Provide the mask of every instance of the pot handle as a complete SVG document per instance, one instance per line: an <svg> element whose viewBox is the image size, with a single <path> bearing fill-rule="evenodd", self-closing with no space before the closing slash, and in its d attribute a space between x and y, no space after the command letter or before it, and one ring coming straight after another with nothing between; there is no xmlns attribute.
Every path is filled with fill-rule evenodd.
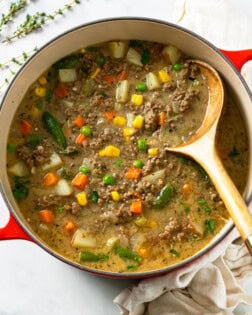
<svg viewBox="0 0 252 315"><path fill-rule="evenodd" d="M16 221L12 214L10 213L9 221L8 222L5 226L0 228L0 240L23 239L22 240L34 241L23 231L23 230L20 226Z"/></svg>
<svg viewBox="0 0 252 315"><path fill-rule="evenodd" d="M252 60L252 49L243 50L237 51L232 51L224 50L220 49L221 52L232 62L239 72L240 72L242 67L247 61Z"/></svg>

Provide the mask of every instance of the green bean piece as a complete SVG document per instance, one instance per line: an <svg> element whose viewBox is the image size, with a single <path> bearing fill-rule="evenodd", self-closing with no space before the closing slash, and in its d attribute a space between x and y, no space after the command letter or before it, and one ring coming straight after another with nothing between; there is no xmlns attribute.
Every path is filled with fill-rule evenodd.
<svg viewBox="0 0 252 315"><path fill-rule="evenodd" d="M156 209L160 209L164 208L164 207L169 201L173 195L174 194L174 190L173 186L169 183L167 183L161 190L154 203L154 205Z"/></svg>
<svg viewBox="0 0 252 315"><path fill-rule="evenodd" d="M95 254L91 252L86 251L82 251L80 254L80 261L83 262L97 262L107 260L109 259L109 256L103 253L97 254Z"/></svg>
<svg viewBox="0 0 252 315"><path fill-rule="evenodd" d="M127 248L124 248L120 246L116 246L114 249L115 253L120 257L126 259L132 260L137 262L139 263L141 262L141 258L138 254L134 253L131 249Z"/></svg>
<svg viewBox="0 0 252 315"><path fill-rule="evenodd" d="M42 120L47 130L51 135L60 147L64 148L64 150L67 146L67 143L66 138L63 132L60 123L56 120L57 119L48 112L46 110L42 115Z"/></svg>

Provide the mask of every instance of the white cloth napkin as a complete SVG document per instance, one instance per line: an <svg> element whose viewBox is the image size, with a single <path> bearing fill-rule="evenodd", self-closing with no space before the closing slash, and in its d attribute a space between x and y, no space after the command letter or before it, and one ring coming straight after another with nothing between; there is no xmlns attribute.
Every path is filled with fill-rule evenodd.
<svg viewBox="0 0 252 315"><path fill-rule="evenodd" d="M245 246L239 239L237 229L234 230L219 244L208 253L185 267L172 271L165 275L140 281L138 285L125 289L113 301L120 307L122 315L161 315L172 314L185 315L189 314L200 315L214 314L218 315L230 313L241 302L252 306L252 295L246 293L242 287L246 278L252 275L252 258ZM214 1L214 5L206 6L204 1L198 0L189 1L178 2L181 13L177 23L194 31L211 41L218 47L229 50L252 49L252 38L251 34L252 24L251 19L247 18L239 11L235 5L231 5L230 1ZM242 69L242 73L252 91L252 62L248 62ZM216 27L223 19L227 20L226 29L220 29ZM212 24L205 23L206 16L211 16ZM235 21L232 16L236 16Z"/></svg>

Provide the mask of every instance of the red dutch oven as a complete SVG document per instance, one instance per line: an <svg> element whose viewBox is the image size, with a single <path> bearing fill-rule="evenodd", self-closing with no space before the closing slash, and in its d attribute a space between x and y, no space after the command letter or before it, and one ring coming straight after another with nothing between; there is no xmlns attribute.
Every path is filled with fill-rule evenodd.
<svg viewBox="0 0 252 315"><path fill-rule="evenodd" d="M103 276L123 278L140 278L160 275L176 268L182 267L192 262L208 252L224 239L234 226L230 220L208 245L193 256L177 264L159 270L137 273L128 273L122 274L97 270L84 266L72 261L56 252L41 240L32 230L20 211L13 197L8 179L6 167L6 153L8 133L12 119L21 100L29 87L49 66L62 57L71 53L82 47L89 46L101 42L118 39L135 39L171 43L193 58L204 60L213 66L220 74L225 82L231 89L243 115L247 128L250 146L252 142L252 121L251 117L252 103L252 95L240 73L243 64L252 59L252 49L240 51L228 51L220 50L204 39L190 31L173 24L157 20L138 18L121 18L117 19L103 20L80 26L61 35L48 43L32 56L19 71L5 93L0 110L1 142L3 151L0 157L0 183L2 195L10 212L9 220L6 226L0 229L0 240L21 239L34 242L40 246L49 253L61 260L77 268ZM250 147L249 173L244 198L248 204L252 199L252 152Z"/></svg>

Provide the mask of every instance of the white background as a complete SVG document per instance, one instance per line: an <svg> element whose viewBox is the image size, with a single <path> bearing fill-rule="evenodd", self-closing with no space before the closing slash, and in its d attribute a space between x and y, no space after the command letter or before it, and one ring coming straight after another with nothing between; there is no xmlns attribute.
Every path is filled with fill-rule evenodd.
<svg viewBox="0 0 252 315"><path fill-rule="evenodd" d="M123 289L135 281L103 279L83 272L73 268L59 261L45 252L36 245L32 243L20 240L0 241L0 315L79 315L83 314L98 315L112 315L119 314L119 310L112 302L114 297ZM180 24L187 27L203 36L221 48L233 50L239 49L252 48L252 24L248 22L252 20L252 0L209 1L189 0L184 4L184 0L179 1L157 0L127 0L82 0L80 5L75 6L72 10L47 26L42 30L10 44L0 43L0 63L17 56L24 51L29 51L36 46L40 47L48 40L68 29L83 23L106 17L133 16L156 18ZM30 3L29 12L43 11L50 12L63 6L67 1L59 0L50 1L46 0L37 0ZM0 198L0 226L5 224L8 218L8 211ZM8 4L12 1L0 0L0 14L6 12ZM0 87L6 76L6 72L0 70ZM15 23L4 30L6 34L15 29ZM252 281L247 281L247 289L252 292ZM27 11L23 14L19 14L18 21L22 22ZM210 6L215 7L217 14L211 14ZM199 5L197 11L193 5L191 10L189 3ZM4 89L0 90L0 97Z"/></svg>

